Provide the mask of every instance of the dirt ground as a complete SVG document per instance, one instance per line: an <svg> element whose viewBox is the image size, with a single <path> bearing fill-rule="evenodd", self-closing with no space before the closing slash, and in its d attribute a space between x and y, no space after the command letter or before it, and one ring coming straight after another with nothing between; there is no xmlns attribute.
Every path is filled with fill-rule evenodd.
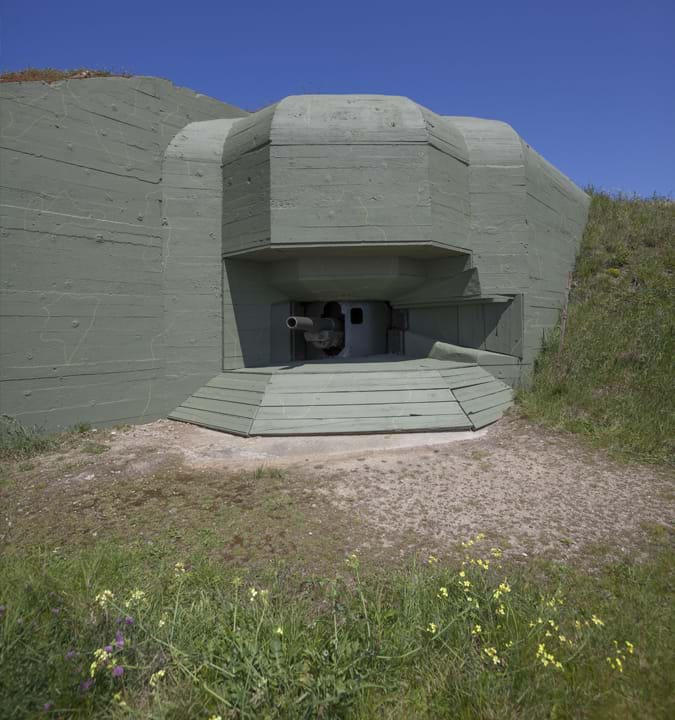
<svg viewBox="0 0 675 720"><path fill-rule="evenodd" d="M171 543L179 549L202 547L230 562L252 566L281 561L317 572L342 560L347 553L358 552L375 564L406 561L413 555L455 555L461 541L481 531L514 558L538 555L559 559L619 557L638 548L645 533L672 526L675 504L673 474L669 469L619 464L571 436L547 431L513 416L479 432L309 438L240 438L168 420L131 428L87 432L53 453L0 467L0 542L7 549L41 545L57 548L87 545L102 537L120 542Z"/></svg>

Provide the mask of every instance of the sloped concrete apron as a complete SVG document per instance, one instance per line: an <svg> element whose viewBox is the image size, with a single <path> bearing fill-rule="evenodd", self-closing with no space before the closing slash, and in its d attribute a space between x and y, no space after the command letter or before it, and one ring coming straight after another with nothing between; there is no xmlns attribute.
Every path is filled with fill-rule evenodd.
<svg viewBox="0 0 675 720"><path fill-rule="evenodd" d="M311 435L440 431L477 429L497 420L513 402L512 388L475 361L447 360L386 355L352 361L330 360L236 370L218 374L170 413L169 418L241 435Z"/></svg>

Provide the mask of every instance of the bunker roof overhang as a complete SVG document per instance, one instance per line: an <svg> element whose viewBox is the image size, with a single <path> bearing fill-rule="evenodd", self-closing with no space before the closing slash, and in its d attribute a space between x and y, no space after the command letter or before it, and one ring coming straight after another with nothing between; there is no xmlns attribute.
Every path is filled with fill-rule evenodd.
<svg viewBox="0 0 675 720"><path fill-rule="evenodd" d="M469 225L468 151L462 134L451 122L405 97L374 95L294 95L234 123L226 139L223 152L223 255L268 260L311 252L321 254L390 253L418 258L469 252L466 248Z"/></svg>

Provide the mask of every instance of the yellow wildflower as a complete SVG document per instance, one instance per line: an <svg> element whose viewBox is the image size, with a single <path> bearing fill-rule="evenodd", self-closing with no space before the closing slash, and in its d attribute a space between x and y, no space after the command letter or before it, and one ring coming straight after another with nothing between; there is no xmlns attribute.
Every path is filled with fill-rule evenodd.
<svg viewBox="0 0 675 720"><path fill-rule="evenodd" d="M489 569L489 561L487 560L478 559L476 564L482 569L486 571Z"/></svg>
<svg viewBox="0 0 675 720"><path fill-rule="evenodd" d="M507 648L511 648L513 645L514 644L512 640L511 640L507 642L506 645Z"/></svg>
<svg viewBox="0 0 675 720"><path fill-rule="evenodd" d="M594 614L591 617L591 621L597 626L603 627L605 624L601 619Z"/></svg>
<svg viewBox="0 0 675 720"><path fill-rule="evenodd" d="M222 716L218 715L213 715L209 716L208 720L222 720Z"/></svg>
<svg viewBox="0 0 675 720"><path fill-rule="evenodd" d="M447 587L440 587L437 596L438 597L442 599L447 599L449 595Z"/></svg>
<svg viewBox="0 0 675 720"><path fill-rule="evenodd" d="M485 538L485 534L481 532L475 536L475 539L476 541L480 541L484 539Z"/></svg>
<svg viewBox="0 0 675 720"><path fill-rule="evenodd" d="M506 614L505 611L505 607L503 603L500 603L497 609L496 608L496 613L501 616L503 616Z"/></svg>
<svg viewBox="0 0 675 720"><path fill-rule="evenodd" d="M249 592L250 601L253 602L258 594L258 592L255 587L250 587Z"/></svg>
<svg viewBox="0 0 675 720"><path fill-rule="evenodd" d="M435 623L431 622L432 623L429 623L426 629L427 632L431 634L435 634L437 631L437 626Z"/></svg>
<svg viewBox="0 0 675 720"><path fill-rule="evenodd" d="M460 570L462 571L459 571L459 576L460 578L464 578L466 574L464 570Z"/></svg>
<svg viewBox="0 0 675 720"><path fill-rule="evenodd" d="M623 664L621 658L617 656L617 657L613 658L609 657L606 658L608 663L609 663L611 668L619 672L623 673Z"/></svg>
<svg viewBox="0 0 675 720"><path fill-rule="evenodd" d="M472 635L477 635L481 633L482 632L482 628L480 624L475 624L471 632Z"/></svg>
<svg viewBox="0 0 675 720"><path fill-rule="evenodd" d="M633 654L634 652L634 646L631 642L627 641L625 641L625 644L628 650L629 654Z"/></svg>
<svg viewBox="0 0 675 720"><path fill-rule="evenodd" d="M500 660L497 654L497 651L495 647L484 647L484 652L492 661L495 665L499 664Z"/></svg>
<svg viewBox="0 0 675 720"><path fill-rule="evenodd" d="M438 563L438 559L437 557L433 555L429 555L427 562L430 566L431 565Z"/></svg>
<svg viewBox="0 0 675 720"><path fill-rule="evenodd" d="M180 576L186 573L186 568L183 562L179 561L175 563L174 568L174 572L176 576Z"/></svg>
<svg viewBox="0 0 675 720"><path fill-rule="evenodd" d="M128 600L124 604L125 607L128 608L134 605L146 601L146 596L145 592L139 589L135 589L137 590L133 590Z"/></svg>
<svg viewBox="0 0 675 720"><path fill-rule="evenodd" d="M502 552L499 548L493 547L490 549L490 553L493 557L497 558L499 558L502 556Z"/></svg>
<svg viewBox="0 0 675 720"><path fill-rule="evenodd" d="M156 672L150 677L149 683L151 687L155 688L160 680L164 677L166 673L164 669L161 669Z"/></svg>
<svg viewBox="0 0 675 720"><path fill-rule="evenodd" d="M100 648L94 651L94 660L90 666L90 676L94 677L99 667L106 665L108 662L110 655L104 648Z"/></svg>
<svg viewBox="0 0 675 720"><path fill-rule="evenodd" d="M545 667L550 665L558 669L562 669L562 664L556 660L553 654L548 651L544 643L539 643L537 651L536 656Z"/></svg>
<svg viewBox="0 0 675 720"><path fill-rule="evenodd" d="M471 586L471 582L468 580L463 580L461 584L462 586L466 588L470 588Z"/></svg>
<svg viewBox="0 0 675 720"><path fill-rule="evenodd" d="M103 590L102 592L96 595L95 600L98 605L102 608L106 608L111 602L114 598L113 593L109 590Z"/></svg>
<svg viewBox="0 0 675 720"><path fill-rule="evenodd" d="M280 636L284 636L283 635L284 632L282 627L280 626L279 626L275 629L275 633Z"/></svg>
<svg viewBox="0 0 675 720"><path fill-rule="evenodd" d="M345 563L349 568L354 570L358 570L360 564L358 556L354 553L352 553L346 558Z"/></svg>

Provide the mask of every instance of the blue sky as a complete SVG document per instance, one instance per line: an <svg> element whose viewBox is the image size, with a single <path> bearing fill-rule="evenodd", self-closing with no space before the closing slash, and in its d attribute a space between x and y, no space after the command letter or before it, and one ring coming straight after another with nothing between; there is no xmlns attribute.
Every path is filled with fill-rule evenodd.
<svg viewBox="0 0 675 720"><path fill-rule="evenodd" d="M376 93L405 95L439 113L479 116L506 120L543 155L579 184L643 194L675 194L675 4L674 0L532 2L528 0L419 2L364 0L245 2L122 0L103 3L92 0L35 0L31 3L2 0L0 19L0 69L9 70L33 66L113 68L139 74L156 75L250 110L294 93Z"/></svg>

